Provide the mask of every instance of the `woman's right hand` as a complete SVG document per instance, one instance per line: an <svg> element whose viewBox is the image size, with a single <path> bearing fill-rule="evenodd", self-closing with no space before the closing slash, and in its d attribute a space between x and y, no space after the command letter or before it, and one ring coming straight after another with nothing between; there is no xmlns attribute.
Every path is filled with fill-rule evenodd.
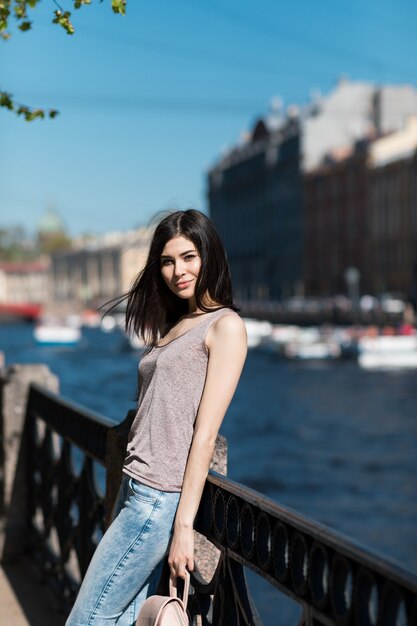
<svg viewBox="0 0 417 626"><path fill-rule="evenodd" d="M170 568L171 577L173 580L178 577L185 578L186 575L185 568L192 572L194 568L194 532L192 526L186 526L186 527L175 524L173 537L171 543L168 559L168 561Z"/></svg>

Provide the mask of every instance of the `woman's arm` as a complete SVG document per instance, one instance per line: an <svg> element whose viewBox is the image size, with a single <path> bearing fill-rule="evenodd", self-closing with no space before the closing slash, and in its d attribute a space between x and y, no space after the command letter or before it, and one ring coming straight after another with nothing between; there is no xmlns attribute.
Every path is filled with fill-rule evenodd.
<svg viewBox="0 0 417 626"><path fill-rule="evenodd" d="M224 315L213 323L207 334L206 343L209 353L207 373L205 384L195 424L193 438L185 471L181 495L174 524L174 532L168 559L172 576L185 577L185 566L190 570L194 570L194 561L193 557L194 547L193 522L197 512L214 449L216 438L224 416L233 396L238 383L247 353L247 341L245 325L240 317L233 315Z"/></svg>

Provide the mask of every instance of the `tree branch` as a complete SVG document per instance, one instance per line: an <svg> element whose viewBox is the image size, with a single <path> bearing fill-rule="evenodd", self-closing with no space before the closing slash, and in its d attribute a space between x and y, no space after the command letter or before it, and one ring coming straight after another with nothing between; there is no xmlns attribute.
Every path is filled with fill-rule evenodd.
<svg viewBox="0 0 417 626"><path fill-rule="evenodd" d="M0 0L0 38L4 40L10 39L10 33L8 29L10 16L14 17L18 24L18 29L23 32L26 32L32 28L32 22L28 17L28 9L34 9L40 0ZM13 95L5 91L0 90L0 108L4 108L22 117L27 121L32 121L36 119L54 118L58 115L58 111L54 109L42 109L20 104L13 100ZM54 17L52 22L60 26L70 35L74 34L75 29L71 21L71 12L60 6L56 0L53 1L58 8L53 13ZM126 0L111 0L111 4L113 12L121 15L125 15L126 9ZM90 5L92 0L69 0L69 2L76 10L80 9L83 5Z"/></svg>

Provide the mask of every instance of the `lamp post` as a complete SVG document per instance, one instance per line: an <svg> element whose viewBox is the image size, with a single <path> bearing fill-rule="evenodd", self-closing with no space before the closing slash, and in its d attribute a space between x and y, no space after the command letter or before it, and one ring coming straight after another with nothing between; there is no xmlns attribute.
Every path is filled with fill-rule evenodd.
<svg viewBox="0 0 417 626"><path fill-rule="evenodd" d="M347 284L347 292L348 296L351 301L353 310L356 311L358 310L359 302L359 291L360 271L355 267L351 266L346 269L344 273L344 277Z"/></svg>

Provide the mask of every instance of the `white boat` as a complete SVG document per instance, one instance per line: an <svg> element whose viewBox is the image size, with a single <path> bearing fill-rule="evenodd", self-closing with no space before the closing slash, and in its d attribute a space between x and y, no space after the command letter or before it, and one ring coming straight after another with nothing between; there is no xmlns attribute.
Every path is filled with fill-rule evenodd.
<svg viewBox="0 0 417 626"><path fill-rule="evenodd" d="M403 336L388 336L362 337L359 341L358 347L359 351L358 361L360 366L365 369L415 368L417 368L417 335Z"/></svg>
<svg viewBox="0 0 417 626"><path fill-rule="evenodd" d="M339 344L333 339L324 337L318 328L312 327L310 328L300 329L299 333L296 339L287 343L284 349L284 353L287 358L299 360L330 360L340 358L341 354L341 349Z"/></svg>
<svg viewBox="0 0 417 626"><path fill-rule="evenodd" d="M293 325L274 325L270 334L262 338L260 345L260 347L263 351L274 354L280 355L284 354L285 346L289 343L296 342L301 330L300 327Z"/></svg>
<svg viewBox="0 0 417 626"><path fill-rule="evenodd" d="M261 321L254 319L244 318L245 325L246 325L248 348L254 348L259 346L265 337L269 336L272 330L272 324L267 321Z"/></svg>
<svg viewBox="0 0 417 626"><path fill-rule="evenodd" d="M102 317L100 325L102 330L105 332L110 332L117 329L119 330L123 330L125 323L125 314L116 312L111 314L106 314Z"/></svg>
<svg viewBox="0 0 417 626"><path fill-rule="evenodd" d="M100 324L101 330L105 332L110 332L114 330L116 328L117 324L116 318L112 315L108 314L103 317Z"/></svg>
<svg viewBox="0 0 417 626"><path fill-rule="evenodd" d="M47 323L41 323L34 328L33 334L35 342L41 345L74 345L78 344L81 338L81 332L79 328L73 327L55 322Z"/></svg>
<svg viewBox="0 0 417 626"><path fill-rule="evenodd" d="M285 348L285 354L287 358L301 360L326 360L339 358L341 354L340 348L336 343L322 342L318 342L310 344L288 344Z"/></svg>

